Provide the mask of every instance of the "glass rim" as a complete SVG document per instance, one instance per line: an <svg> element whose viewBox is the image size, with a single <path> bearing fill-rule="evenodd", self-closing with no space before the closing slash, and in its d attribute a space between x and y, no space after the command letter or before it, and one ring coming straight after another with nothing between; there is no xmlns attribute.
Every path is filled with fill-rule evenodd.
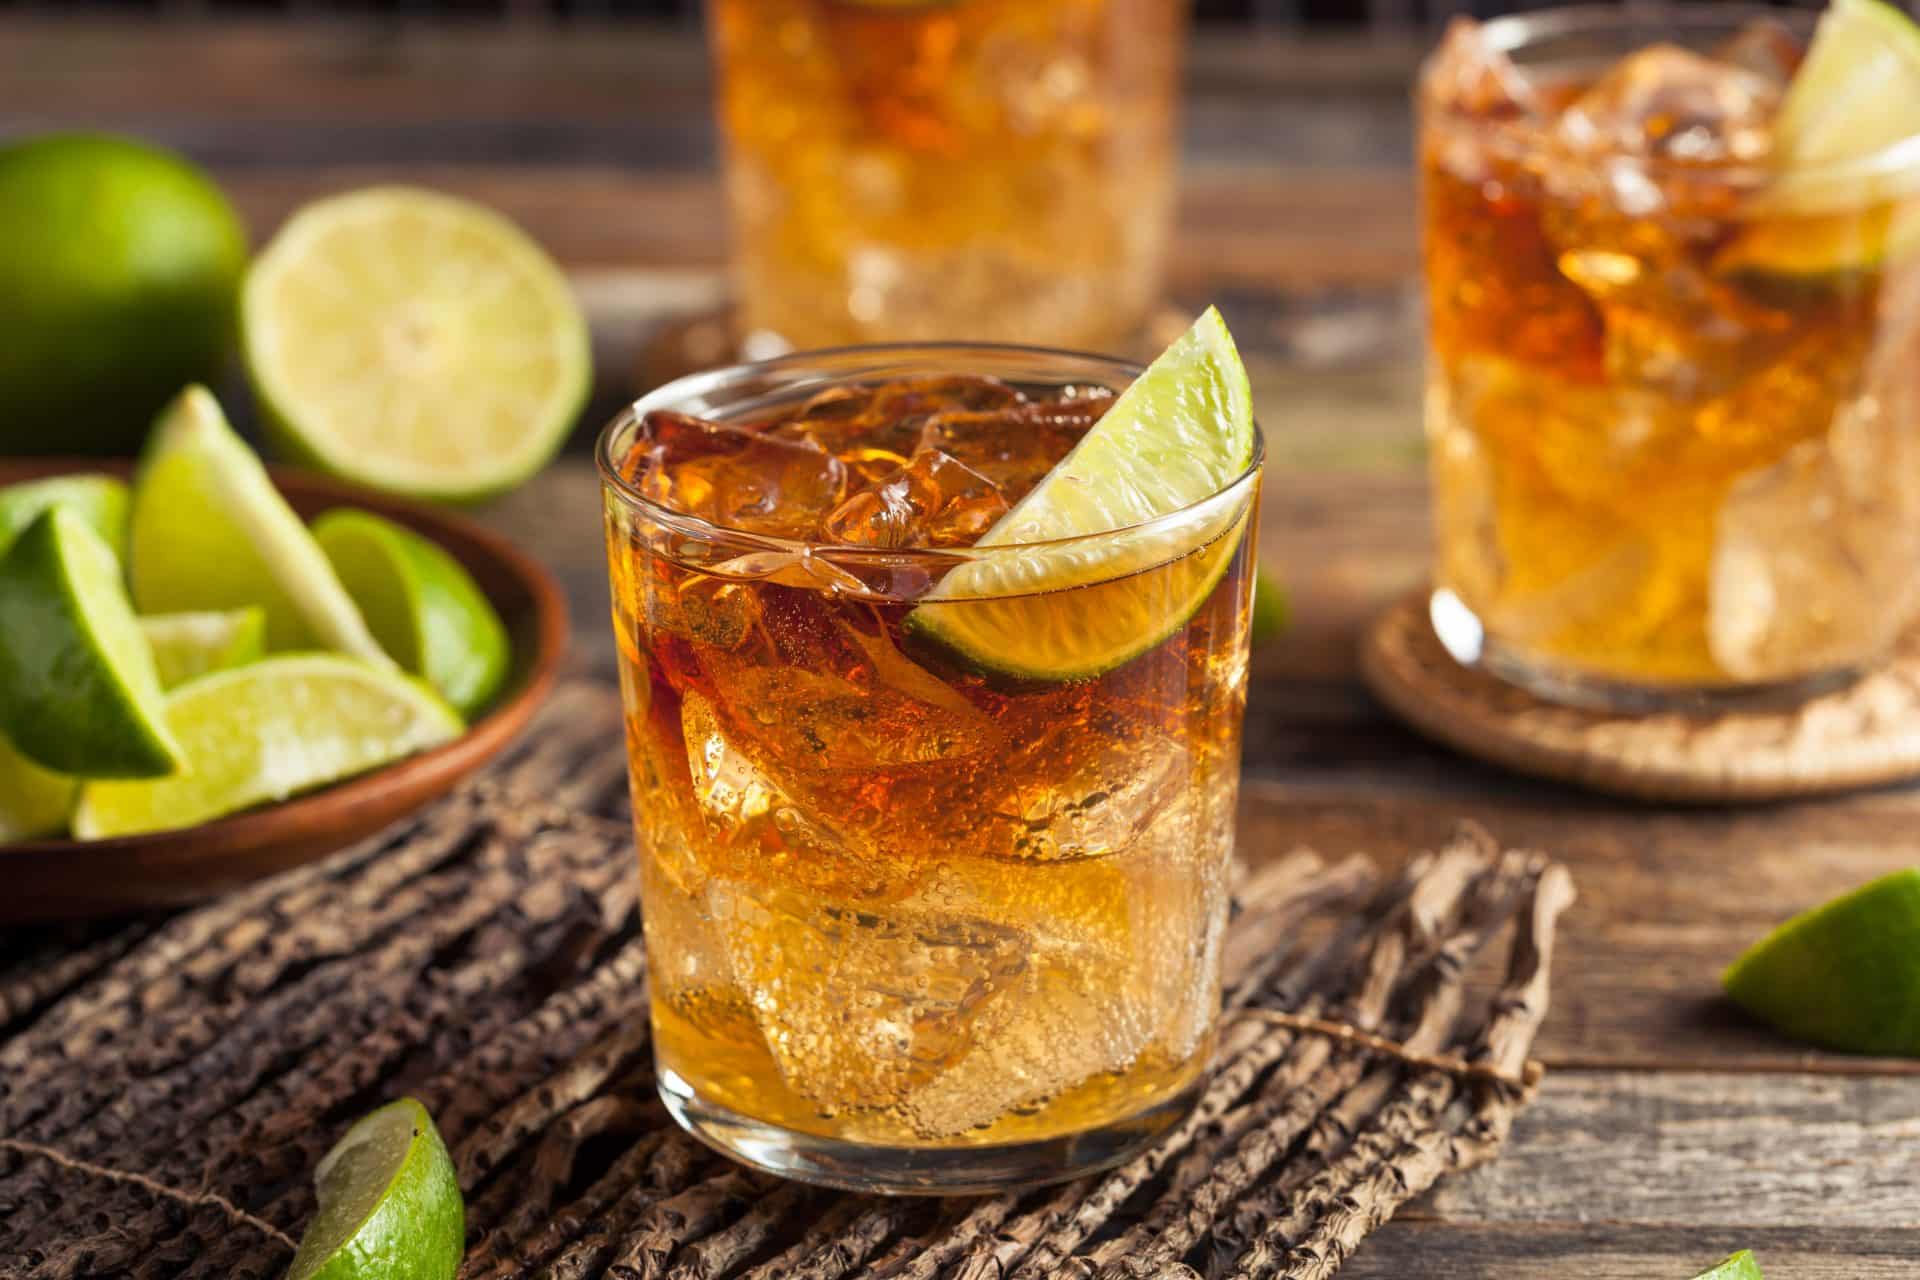
<svg viewBox="0 0 1920 1280"><path fill-rule="evenodd" d="M1809 28L1821 11L1808 8L1780 8L1744 2L1693 5L1632 0L1622 5L1583 3L1505 15L1484 21L1480 27L1491 47L1507 55L1544 40L1582 34L1602 35L1641 27L1683 37L1688 31L1737 30L1748 21L1765 18ZM1920 187L1920 132L1859 156L1794 169L1793 182L1803 187L1866 181L1911 173ZM1761 186L1780 177L1782 172L1763 160L1720 163L1641 155L1614 147L1577 152L1586 163ZM1550 131L1543 129L1514 130L1515 121L1492 121L1426 103L1425 86L1438 52L1438 45L1422 59L1417 79L1419 113L1485 134L1498 134L1508 151L1535 155L1555 148Z"/></svg>
<svg viewBox="0 0 1920 1280"><path fill-rule="evenodd" d="M780 399L795 398L861 376L909 375L916 362L969 353L1075 364L1126 378L1116 389L1120 391L1145 369L1138 363L1095 353L1014 343L944 341L864 344L795 352L767 359L722 366L677 378L656 388L621 409L599 432L593 452L604 490L663 527L702 543L881 567L933 564L943 566L1035 551L1057 551L1140 537L1194 518L1248 488L1261 474L1265 459L1265 437L1255 417L1252 458L1245 468L1208 494L1175 509L1129 525L1059 538L980 546L881 548L765 534L738 529L674 510L647 497L620 472L615 450L622 437L650 413L758 376L817 371L820 376L782 387Z"/></svg>

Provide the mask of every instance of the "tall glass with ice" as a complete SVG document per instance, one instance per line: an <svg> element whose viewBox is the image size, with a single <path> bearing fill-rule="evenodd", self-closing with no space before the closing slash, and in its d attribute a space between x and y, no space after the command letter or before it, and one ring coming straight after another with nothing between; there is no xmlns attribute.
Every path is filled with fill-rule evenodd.
<svg viewBox="0 0 1920 1280"><path fill-rule="evenodd" d="M1562 11L1454 26L1425 69L1419 95L1423 233L1431 330L1427 414L1438 543L1434 624L1453 653L1554 699L1642 709L1811 693L1874 663L1915 615L1920 576L1920 118L1896 27L1907 20L1866 0L1839 0L1809 51L1808 29L1736 7Z"/></svg>
<svg viewBox="0 0 1920 1280"><path fill-rule="evenodd" d="M1118 1162L1173 1124L1191 1103L1214 1039L1244 701L1258 459L1202 500L1132 528L1038 544L978 542L1087 434L1138 370L1100 358L1009 347L921 346L812 354L682 379L648 396L601 437L609 555L641 864L654 1034L662 1098L684 1125L714 1145L766 1169L825 1183L894 1192L957 1192L1048 1181ZM1056 568L1107 566L1054 589Z"/></svg>

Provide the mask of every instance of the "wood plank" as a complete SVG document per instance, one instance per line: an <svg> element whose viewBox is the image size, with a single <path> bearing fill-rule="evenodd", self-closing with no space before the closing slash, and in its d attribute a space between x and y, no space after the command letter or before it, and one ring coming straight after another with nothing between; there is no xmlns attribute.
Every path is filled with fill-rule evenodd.
<svg viewBox="0 0 1920 1280"><path fill-rule="evenodd" d="M1538 1280L1548 1276L1570 1280L1679 1280L1699 1273L1737 1248L1752 1248L1769 1274L1794 1280L1911 1280L1920 1266L1920 1232L1897 1224L1867 1229L1810 1227L1675 1227L1613 1221L1604 1217L1604 1203L1593 1207L1594 1221L1484 1225L1397 1219L1368 1239L1340 1273L1341 1280Z"/></svg>

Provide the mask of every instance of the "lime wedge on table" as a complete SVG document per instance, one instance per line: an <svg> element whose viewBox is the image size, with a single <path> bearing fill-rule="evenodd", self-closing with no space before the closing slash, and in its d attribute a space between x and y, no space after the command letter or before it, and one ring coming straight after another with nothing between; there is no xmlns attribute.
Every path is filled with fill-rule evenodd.
<svg viewBox="0 0 1920 1280"><path fill-rule="evenodd" d="M265 612L258 605L231 611L151 615L138 620L149 643L162 687L169 689L201 675L255 661L265 655Z"/></svg>
<svg viewBox="0 0 1920 1280"><path fill-rule="evenodd" d="M1739 957L1722 978L1728 995L1747 1010L1791 1037L1832 1049L1865 1054L1920 1056L1920 867L1894 873L1780 926Z"/></svg>
<svg viewBox="0 0 1920 1280"><path fill-rule="evenodd" d="M592 361L586 324L561 272L537 245L509 221L479 205L430 191L387 186L330 198L305 207L286 224L253 266L243 292L244 345L248 369L278 443L319 468L369 487L426 498L468 500L509 489L542 466L569 433L589 387Z"/></svg>
<svg viewBox="0 0 1920 1280"><path fill-rule="evenodd" d="M974 545L981 550L1128 529L1179 511L1185 515L1148 529L1055 546L1031 546L966 562L948 573L910 616L909 625L981 668L1025 678L1056 680L1095 676L1161 643L1200 607L1225 572L1251 518L1250 493L1206 503L1251 466L1256 440L1248 378L1219 312L1211 308L1128 388L1073 451Z"/></svg>
<svg viewBox="0 0 1920 1280"><path fill-rule="evenodd" d="M287 1280L451 1280L459 1268L464 1248L464 1206L453 1161L422 1104L405 1097L363 1117L324 1155L315 1172L318 1211L304 1232Z"/></svg>
<svg viewBox="0 0 1920 1280"><path fill-rule="evenodd" d="M503 623L473 579L453 557L433 542L391 521L362 511L342 509L327 512L313 524L314 535L380 643L404 670L428 680L462 715L471 717L496 695L507 673L510 646Z"/></svg>
<svg viewBox="0 0 1920 1280"><path fill-rule="evenodd" d="M1732 1255L1716 1266L1696 1276L1693 1280L1764 1280L1756 1259L1750 1251L1742 1250Z"/></svg>
<svg viewBox="0 0 1920 1280"><path fill-rule="evenodd" d="M0 844L56 834L65 829L79 783L70 776L46 770L19 753L4 737L0 737Z"/></svg>
<svg viewBox="0 0 1920 1280"><path fill-rule="evenodd" d="M78 515L56 506L32 522L0 560L0 726L19 751L47 769L100 777L149 778L173 773L183 764L179 749L165 723L153 660L122 585L119 563L104 541Z"/></svg>
<svg viewBox="0 0 1920 1280"><path fill-rule="evenodd" d="M143 782L91 782L84 788L72 823L77 837L96 838L188 826L344 779L453 739L463 730L460 718L423 684L394 671L340 655L305 654L280 656L200 677L173 690L166 698L165 717L190 765L182 776Z"/></svg>
<svg viewBox="0 0 1920 1280"><path fill-rule="evenodd" d="M275 649L330 648L383 664L389 662L305 526L279 494L255 454L233 433L212 394L198 386L188 388L163 412L143 456L134 487L130 523L129 577L135 602L143 613L226 611L258 604L266 611L268 647Z"/></svg>
<svg viewBox="0 0 1920 1280"><path fill-rule="evenodd" d="M126 543L128 492L125 483L105 475L62 475L0 488L0 553L43 511L55 505L67 507L97 532L117 556L123 553Z"/></svg>

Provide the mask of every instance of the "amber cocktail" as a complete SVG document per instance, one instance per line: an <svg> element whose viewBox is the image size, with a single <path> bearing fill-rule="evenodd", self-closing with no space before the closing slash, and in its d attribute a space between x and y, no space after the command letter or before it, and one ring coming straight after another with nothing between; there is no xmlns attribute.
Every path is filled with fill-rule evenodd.
<svg viewBox="0 0 1920 1280"><path fill-rule="evenodd" d="M1050 1180L1115 1162L1164 1131L1190 1104L1214 1040L1245 687L1253 515L1259 464L1177 519L1208 532L1188 553L1049 594L929 603L945 576L983 557L1029 555L1029 548L973 546L1098 420L1136 370L1095 358L1010 348L908 347L810 355L686 379L650 395L602 437L611 571L637 826L659 1080L668 1105L697 1134L754 1164L813 1180L892 1191L956 1191ZM1038 622L1143 605L1167 620L1143 650L1103 671L1061 680L986 670L936 640L924 610L1028 609ZM1092 553L1138 529L1048 545L1050 554Z"/></svg>
<svg viewBox="0 0 1920 1280"><path fill-rule="evenodd" d="M1802 28L1720 6L1653 13L1575 10L1454 27L1422 79L1420 156L1431 345L1427 414L1439 546L1434 623L1455 653L1555 698L1640 707L1812 691L1877 660L1913 616L1920 576L1920 251L1920 137L1843 162L1807 163L1790 157L1783 107L1804 55ZM1801 124L1796 146L1813 147L1816 126Z"/></svg>
<svg viewBox="0 0 1920 1280"><path fill-rule="evenodd" d="M1143 320L1157 288L1171 210L1178 74L1187 5L1170 0L713 0L711 16L742 326L793 347L968 337L1114 350Z"/></svg>

